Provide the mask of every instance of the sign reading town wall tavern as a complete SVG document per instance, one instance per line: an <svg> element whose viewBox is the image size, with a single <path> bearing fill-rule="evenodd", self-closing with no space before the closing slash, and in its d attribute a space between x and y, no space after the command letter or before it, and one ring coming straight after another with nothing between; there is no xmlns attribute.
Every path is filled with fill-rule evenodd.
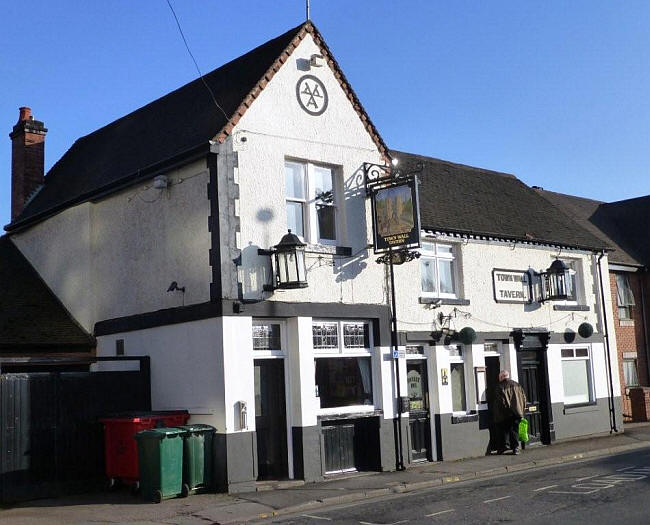
<svg viewBox="0 0 650 525"><path fill-rule="evenodd" d="M385 187L376 188L372 190L371 196L372 200L373 218L374 247L375 253L381 253L391 249L395 250L406 249L420 246L420 231L419 208L416 179L412 178L403 182Z"/></svg>
<svg viewBox="0 0 650 525"><path fill-rule="evenodd" d="M494 298L497 303L530 303L530 274L526 271L499 269L493 269L492 274L493 278Z"/></svg>

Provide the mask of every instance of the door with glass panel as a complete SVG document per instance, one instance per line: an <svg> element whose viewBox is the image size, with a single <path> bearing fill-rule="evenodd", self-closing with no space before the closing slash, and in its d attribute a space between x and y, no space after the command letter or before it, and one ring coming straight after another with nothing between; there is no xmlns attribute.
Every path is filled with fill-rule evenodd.
<svg viewBox="0 0 650 525"><path fill-rule="evenodd" d="M429 410L429 395L428 388L427 363L426 359L407 359L407 378L409 402L409 433L411 452L411 461L415 462L420 461L432 460L431 447L431 428Z"/></svg>

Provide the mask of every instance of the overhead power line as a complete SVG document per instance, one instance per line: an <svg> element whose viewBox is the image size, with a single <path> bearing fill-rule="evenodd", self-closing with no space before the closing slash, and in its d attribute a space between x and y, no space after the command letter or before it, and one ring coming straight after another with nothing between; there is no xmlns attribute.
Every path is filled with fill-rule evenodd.
<svg viewBox="0 0 650 525"><path fill-rule="evenodd" d="M205 80L203 75L195 58L190 48L181 26L180 22L172 5L170 0L166 0L167 4L171 11L187 51L191 58L202 81L209 93L215 105L221 112L228 121L230 118L219 104L212 90Z"/></svg>

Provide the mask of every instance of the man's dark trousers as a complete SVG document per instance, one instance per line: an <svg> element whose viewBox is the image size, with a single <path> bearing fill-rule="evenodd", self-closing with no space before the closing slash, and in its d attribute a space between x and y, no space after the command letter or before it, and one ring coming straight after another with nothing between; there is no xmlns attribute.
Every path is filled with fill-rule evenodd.
<svg viewBox="0 0 650 525"><path fill-rule="evenodd" d="M498 424L500 441L498 450L503 451L507 449L516 450L519 448L518 430L519 418L515 417L509 417Z"/></svg>

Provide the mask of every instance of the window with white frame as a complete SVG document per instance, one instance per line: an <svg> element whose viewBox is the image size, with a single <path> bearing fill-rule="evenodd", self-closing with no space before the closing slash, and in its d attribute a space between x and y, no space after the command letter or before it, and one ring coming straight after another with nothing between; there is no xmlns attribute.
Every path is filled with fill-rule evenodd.
<svg viewBox="0 0 650 525"><path fill-rule="evenodd" d="M628 275L620 273L616 274L617 296L617 303L619 320L632 320L632 308L635 304L634 294L630 285Z"/></svg>
<svg viewBox="0 0 650 525"><path fill-rule="evenodd" d="M279 321L254 320L252 328L253 350L256 358L267 356L283 355L284 351L284 347L282 339L282 323Z"/></svg>
<svg viewBox="0 0 650 525"><path fill-rule="evenodd" d="M312 333L315 358L315 372L316 394L319 399L321 409L338 409L353 410L361 407L368 409L374 406L372 379L371 336L369 323L364 321L314 321L312 325Z"/></svg>
<svg viewBox="0 0 650 525"><path fill-rule="evenodd" d="M337 240L337 218L335 169L310 163L286 160L285 166L287 220L287 227L307 243L336 244Z"/></svg>
<svg viewBox="0 0 650 525"><path fill-rule="evenodd" d="M590 349L587 347L577 347L575 348L561 348L561 354L564 396L564 403L569 405L589 403L593 400L592 393L592 371L590 355Z"/></svg>
<svg viewBox="0 0 650 525"><path fill-rule="evenodd" d="M457 275L456 260L453 246L449 244L444 244L429 242L422 242L420 263L421 295L427 297L456 298L457 294Z"/></svg>
<svg viewBox="0 0 650 525"><path fill-rule="evenodd" d="M638 386L639 384L637 365L637 360L624 358L623 363L624 381L626 387L634 386Z"/></svg>
<svg viewBox="0 0 650 525"><path fill-rule="evenodd" d="M452 397L452 412L467 412L467 394L465 378L465 365L463 352L463 348L459 345L449 347L450 374L450 382Z"/></svg>

